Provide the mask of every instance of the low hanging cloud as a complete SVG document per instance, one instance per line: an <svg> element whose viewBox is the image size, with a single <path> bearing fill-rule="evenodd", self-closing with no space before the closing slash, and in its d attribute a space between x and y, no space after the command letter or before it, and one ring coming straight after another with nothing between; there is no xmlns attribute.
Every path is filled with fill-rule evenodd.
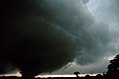
<svg viewBox="0 0 119 79"><path fill-rule="evenodd" d="M95 19L92 15L88 10L86 6L82 1L83 0L16 0L6 0L8 1L3 1L2 5L3 4L5 4L2 9L3 14L2 19L3 19L1 23L2 25L0 26L1 30L0 32L1 36L0 43L1 48L0 49L0 63L1 61L0 68L0 73L9 72L10 68L7 72L4 68L9 68L9 64L13 64L11 65L16 68L17 66L21 72L23 76L34 76L44 72L53 72L53 71L61 68L70 62L72 62L76 57L78 63L81 65L87 65L95 62L107 53L114 50L110 44L112 41L112 34L107 24L95 21ZM85 1L88 2L87 0Z"/></svg>

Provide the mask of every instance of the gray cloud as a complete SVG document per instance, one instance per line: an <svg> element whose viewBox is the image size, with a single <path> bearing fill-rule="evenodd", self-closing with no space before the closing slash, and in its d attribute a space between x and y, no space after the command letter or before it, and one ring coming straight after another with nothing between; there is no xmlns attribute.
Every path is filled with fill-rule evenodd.
<svg viewBox="0 0 119 79"><path fill-rule="evenodd" d="M119 30L118 25L119 25L118 20L119 22L118 16L119 10L118 9L119 5L118 4L118 0L111 1L109 0L104 0L106 1L102 0L98 1L94 0L92 0L87 4L88 8L92 14L96 19L97 20L102 22L106 24L108 24L110 32L112 33L110 33L112 40L111 38L110 46L113 46L109 48L111 48L110 52L112 53L110 54L116 55L118 52L118 47L119 43L118 45L119 36L118 33L119 35L118 28Z"/></svg>
<svg viewBox="0 0 119 79"><path fill-rule="evenodd" d="M85 4L89 2L89 0L83 0L81 1Z"/></svg>
<svg viewBox="0 0 119 79"><path fill-rule="evenodd" d="M80 46L86 45L82 48L79 49L81 49L80 52L81 53L77 58L78 61L77 61L80 65L84 65L83 66L73 67L75 68L70 67L65 70L66 71L61 71L59 72L68 73L72 71L72 72L78 69L79 70L83 73L87 72L88 73L92 72L93 71L94 73L98 73L106 71L106 68L109 63L109 58L117 54L119 49L118 48L119 44L118 43L119 36L118 35L118 4L117 0L113 1L108 0L102 1L104 0L98 1L93 0L88 4L87 5L88 9L94 17L95 21L91 26L95 28L92 29L90 26L91 31L91 35L89 31L86 31L83 33L87 32L89 33L87 35L88 41L86 42L87 45L83 44ZM85 41L86 37L84 39L81 43L84 43L83 41ZM95 66L90 66L88 65L92 64ZM89 38L89 34L92 38L92 39ZM97 20L98 22L98 23L96 22ZM84 36L83 34L81 35ZM90 39L90 42L88 42L89 41ZM104 63L102 62L105 61ZM101 24L100 22L101 20Z"/></svg>
<svg viewBox="0 0 119 79"><path fill-rule="evenodd" d="M101 61L100 63L99 61L91 64L85 65L83 65L83 66L76 63L76 61L72 62L70 66L66 68L63 68L59 70L52 73L53 74L68 74L66 73L70 74L73 74L76 70L80 72L82 74L93 74L102 73L108 70L107 69L106 67L108 63L109 64L108 60L109 61L108 59L103 59L102 63Z"/></svg>
<svg viewBox="0 0 119 79"><path fill-rule="evenodd" d="M110 31L109 25L101 22L97 22L93 16L88 10L88 9L85 4L83 4L82 0L33 0L35 1L29 0L19 0L17 1L13 0L11 1L7 0L8 4L4 5L2 20L3 19L1 28L1 32L0 32L2 39L0 39L1 47L1 52L0 61L1 63L0 68L5 67L6 63L9 63L16 67L20 69L21 73L25 76L32 76L45 72L52 72L56 70L61 68L70 62L73 62L74 58L76 58L78 64L83 65L89 65L94 63L101 59L105 54L111 52L109 51L114 51L111 43L113 39L112 32L113 31ZM0 71L2 73L4 69ZM5 4L6 2L2 3Z"/></svg>

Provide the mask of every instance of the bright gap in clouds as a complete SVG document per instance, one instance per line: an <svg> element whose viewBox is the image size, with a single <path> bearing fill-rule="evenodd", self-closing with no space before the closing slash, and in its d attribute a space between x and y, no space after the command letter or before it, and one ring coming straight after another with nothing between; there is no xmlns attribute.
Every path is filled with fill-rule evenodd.
<svg viewBox="0 0 119 79"><path fill-rule="evenodd" d="M42 78L55 77L76 77L76 75L72 74L42 74L40 75L34 77L36 78L40 78L38 77ZM6 74L0 75L1 76L13 76L22 77L22 74L21 76L20 72L15 73L17 74L13 73L15 74ZM85 77L87 74L79 74L80 77ZM96 74L88 74L88 75L92 76L96 76Z"/></svg>
<svg viewBox="0 0 119 79"><path fill-rule="evenodd" d="M1 74L0 76L14 76L21 77L23 76L19 73L21 72L16 72L18 73L10 74Z"/></svg>
<svg viewBox="0 0 119 79"><path fill-rule="evenodd" d="M76 75L72 74L53 74L55 75L52 74L50 75L39 75L34 78L38 78L38 77L42 78L55 77L76 77ZM79 74L79 77L85 77L87 74ZM92 76L96 76L96 74L88 74L88 75Z"/></svg>

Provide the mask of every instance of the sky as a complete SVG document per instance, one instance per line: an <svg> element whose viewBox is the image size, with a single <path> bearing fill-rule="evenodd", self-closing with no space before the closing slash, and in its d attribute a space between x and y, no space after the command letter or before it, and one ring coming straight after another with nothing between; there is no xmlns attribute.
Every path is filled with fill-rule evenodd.
<svg viewBox="0 0 119 79"><path fill-rule="evenodd" d="M118 15L118 11L119 13L118 9L119 3L118 5L118 0L111 1L109 0L90 0L86 5L89 11L93 17L94 17L96 21L101 22L107 24L108 27L112 33L111 32L112 36L112 41L109 42L115 47L111 47L114 49L110 52L111 51L107 52L104 52L106 55L103 54L103 57L100 58L102 59L96 62L90 63L89 65L85 65L83 66L79 64L81 63L77 64L74 59L74 63L73 61L69 66L68 64L68 67L60 69L60 70L53 73L57 73L65 73L63 74L75 72L75 70L77 70L81 72L82 73L92 73L90 74L98 73L102 73L107 71L107 67L109 63L110 60L114 58L117 53L118 55L118 48L119 50L118 45L119 45L118 42L118 28L119 30L118 24L119 26L118 20L119 22ZM84 58L84 62L85 64L85 60L90 60L87 58L85 59Z"/></svg>
<svg viewBox="0 0 119 79"><path fill-rule="evenodd" d="M119 46L118 41L119 43L118 29L119 29L118 25L119 25L118 13L119 1L115 0L111 1L112 0L17 0L19 1L14 0L10 1L8 0L1 3L5 4L2 9L3 14L2 18L0 35L1 33L0 46L0 63L1 61L0 68L0 74L7 73L11 73L19 71L21 72L23 76L34 76L42 73L57 74L72 74L78 70L81 74L88 73L92 74L95 73L101 73L106 72L108 64L111 59L118 54Z"/></svg>

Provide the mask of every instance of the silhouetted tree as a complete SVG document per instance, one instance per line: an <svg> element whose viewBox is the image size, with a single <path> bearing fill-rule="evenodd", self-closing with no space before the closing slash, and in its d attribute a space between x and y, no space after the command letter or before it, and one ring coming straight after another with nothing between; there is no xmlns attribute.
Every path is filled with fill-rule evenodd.
<svg viewBox="0 0 119 79"><path fill-rule="evenodd" d="M116 56L113 60L111 60L109 65L108 66L108 70L107 74L110 75L119 75L119 54L117 55Z"/></svg>
<svg viewBox="0 0 119 79"><path fill-rule="evenodd" d="M79 77L78 74L81 74L77 71L73 73L77 76L75 77Z"/></svg>
<svg viewBox="0 0 119 79"><path fill-rule="evenodd" d="M90 78L90 75L88 74L84 76L87 78Z"/></svg>
<svg viewBox="0 0 119 79"><path fill-rule="evenodd" d="M103 76L101 74L97 74L96 76L97 78L101 78Z"/></svg>

